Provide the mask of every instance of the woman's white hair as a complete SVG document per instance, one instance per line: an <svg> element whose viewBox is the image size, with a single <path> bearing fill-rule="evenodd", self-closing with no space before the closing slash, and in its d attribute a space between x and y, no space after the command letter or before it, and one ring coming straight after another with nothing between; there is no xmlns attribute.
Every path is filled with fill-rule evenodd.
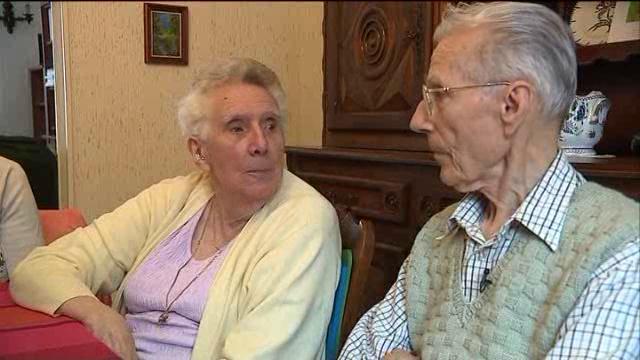
<svg viewBox="0 0 640 360"><path fill-rule="evenodd" d="M284 135L286 127L287 110L285 93L276 74L269 68L263 64L253 59L232 57L217 60L210 65L196 76L187 95L180 100L178 107L178 122L182 131L185 136L203 139L207 134L209 121L214 110L208 97L211 91L221 86L234 83L241 83L255 85L265 89L276 101L281 117L281 127Z"/></svg>
<svg viewBox="0 0 640 360"><path fill-rule="evenodd" d="M434 34L435 43L457 31L479 26L485 27L490 35L485 38L485 42L478 47L476 61L460 60L465 62L458 65L468 80L480 82L505 81L524 79L532 83L540 99L542 115L548 118L564 119L575 96L577 79L577 67L574 42L569 26L563 22L559 15L543 5L520 2L503 2L451 5Z"/></svg>

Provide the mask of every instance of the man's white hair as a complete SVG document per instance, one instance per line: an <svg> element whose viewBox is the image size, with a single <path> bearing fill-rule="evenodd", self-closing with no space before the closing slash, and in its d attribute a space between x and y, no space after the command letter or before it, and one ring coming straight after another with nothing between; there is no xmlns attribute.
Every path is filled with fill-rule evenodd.
<svg viewBox="0 0 640 360"><path fill-rule="evenodd" d="M479 47L473 62L466 59L459 66L468 80L477 82L506 81L518 79L526 79L532 83L540 99L542 115L548 118L564 119L575 96L577 80L577 66L574 41L569 26L563 22L559 15L543 5L521 2L500 2L484 3L479 2L471 4L460 4L456 6L450 6L434 34L434 39L436 43L459 30L480 26L487 29L488 35Z"/></svg>

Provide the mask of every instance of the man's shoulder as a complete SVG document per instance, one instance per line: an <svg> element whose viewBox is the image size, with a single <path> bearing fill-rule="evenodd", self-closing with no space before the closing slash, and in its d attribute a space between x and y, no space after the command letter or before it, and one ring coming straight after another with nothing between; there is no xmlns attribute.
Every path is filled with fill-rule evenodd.
<svg viewBox="0 0 640 360"><path fill-rule="evenodd" d="M437 213L427 220L416 237L414 243L414 248L418 243L431 242L436 238L446 234L448 231L448 226L449 220L459 205L461 203L457 202L448 206Z"/></svg>
<svg viewBox="0 0 640 360"><path fill-rule="evenodd" d="M624 194L620 192L591 181L587 181L577 189L571 201L571 212L577 212L581 213L588 212L592 213L594 217L610 221L627 221L632 219L637 221L640 211L640 206L637 201L628 197Z"/></svg>
<svg viewBox="0 0 640 360"><path fill-rule="evenodd" d="M563 229L563 238L568 239L575 239L569 242L575 245L566 248L580 254L590 253L590 257L598 256L601 262L637 237L640 230L640 205L634 200L617 191L613 190L592 182L586 182L579 187L571 199L571 203L567 212L567 220Z"/></svg>
<svg viewBox="0 0 640 360"><path fill-rule="evenodd" d="M587 181L583 184L576 190L574 199L585 198L597 198L598 200L606 198L610 198L613 200L620 200L626 203L633 204L635 201L619 191L602 185L598 183L591 181Z"/></svg>

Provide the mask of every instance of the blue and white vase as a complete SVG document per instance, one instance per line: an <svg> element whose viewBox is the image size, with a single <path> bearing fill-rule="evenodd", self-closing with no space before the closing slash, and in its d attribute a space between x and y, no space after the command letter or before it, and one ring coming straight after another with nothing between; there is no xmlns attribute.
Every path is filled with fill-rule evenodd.
<svg viewBox="0 0 640 360"><path fill-rule="evenodd" d="M568 117L564 122L560 132L559 143L566 153L570 155L595 155L594 146L599 142L602 137L606 119L611 103L600 91L593 91L585 96L576 96L571 106Z"/></svg>

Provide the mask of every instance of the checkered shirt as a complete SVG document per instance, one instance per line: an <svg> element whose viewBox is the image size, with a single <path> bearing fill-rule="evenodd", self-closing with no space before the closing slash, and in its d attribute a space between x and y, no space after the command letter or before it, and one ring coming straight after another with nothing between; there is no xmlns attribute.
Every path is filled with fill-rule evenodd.
<svg viewBox="0 0 640 360"><path fill-rule="evenodd" d="M560 330L554 346L547 355L546 359L640 359L640 240L637 236L634 240L598 267ZM560 151L542 178L527 196L519 208L491 239L485 239L480 226L487 200L478 193L471 193L464 197L448 221L448 232L461 228L466 232L461 281L465 298L470 303L479 294L485 272L489 272L508 251L514 238L527 229L537 236L554 252L558 247L570 200L576 189L585 182L583 176L577 172ZM359 321L352 331L339 357L340 360L364 359L382 359L387 352L396 349L411 350L406 309L406 274L407 260L399 271L397 279L382 301L369 310Z"/></svg>

